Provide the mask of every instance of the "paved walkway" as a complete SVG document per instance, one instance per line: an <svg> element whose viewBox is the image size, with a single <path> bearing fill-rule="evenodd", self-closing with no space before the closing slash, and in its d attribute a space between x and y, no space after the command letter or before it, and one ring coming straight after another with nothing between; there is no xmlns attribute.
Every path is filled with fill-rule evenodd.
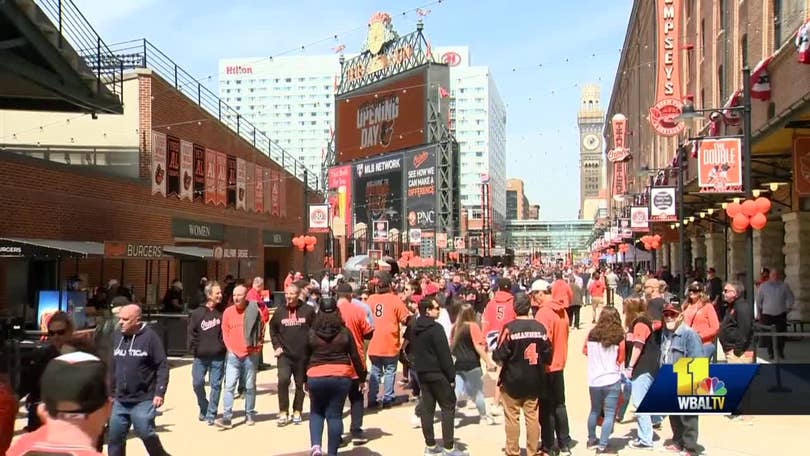
<svg viewBox="0 0 810 456"><path fill-rule="evenodd" d="M197 421L196 403L191 387L191 367L189 361L175 360L171 371L170 384L163 415L157 418L160 434L166 448L172 455L223 456L238 454L288 456L307 456L309 445L307 421L300 425L279 429L274 422L278 408L276 392L276 369L262 372L258 376L257 423L253 428L242 425L242 400L236 402L235 427L226 432ZM753 417L749 423L732 422L723 417L701 417L699 442L705 446L707 456L739 456L772 454L791 455L806 454L806 433L810 428L810 417ZM362 447L347 447L339 454L357 456L386 455L420 455L423 449L422 431L410 427L413 402L390 409L366 414L365 426L370 442ZM567 401L572 437L580 443L573 450L573 455L589 455L594 453L585 449L587 415L589 411L589 400L586 379L586 360L581 351L587 329L573 330L570 337L568 365L566 369ZM457 439L464 444L473 456L499 456L505 439L502 425L490 426L478 422L477 411L466 408L461 411L465 416L456 432ZM611 443L624 455L652 453L625 448L634 428L634 423L616 425ZM137 439L131 439L129 455L146 455L143 447ZM671 437L667 421L657 435L663 439ZM591 312L583 308L582 321L591 322ZM494 388L494 380L487 381L489 396ZM18 431L25 424L21 416L17 423ZM437 437L441 435L440 426L435 423ZM267 349L268 360L272 357Z"/></svg>

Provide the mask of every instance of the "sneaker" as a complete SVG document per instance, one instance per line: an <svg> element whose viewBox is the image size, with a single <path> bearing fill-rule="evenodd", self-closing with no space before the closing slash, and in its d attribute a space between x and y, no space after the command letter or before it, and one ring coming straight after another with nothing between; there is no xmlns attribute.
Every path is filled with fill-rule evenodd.
<svg viewBox="0 0 810 456"><path fill-rule="evenodd" d="M365 435L361 434L355 434L351 436L351 441L353 445L357 446L364 445L368 443L368 439L363 436Z"/></svg>
<svg viewBox="0 0 810 456"><path fill-rule="evenodd" d="M682 450L682 448L678 445L674 443L670 443L663 446L663 449L667 452L678 454L680 454Z"/></svg>
<svg viewBox="0 0 810 456"><path fill-rule="evenodd" d="M631 440L628 444L629 447L642 450L652 450L654 446L645 444L639 440L635 439L637 440Z"/></svg>
<svg viewBox="0 0 810 456"><path fill-rule="evenodd" d="M421 421L420 417L416 416L417 415L412 415L410 420L412 428L416 429L421 427Z"/></svg>
<svg viewBox="0 0 810 456"><path fill-rule="evenodd" d="M198 417L198 420L201 422L206 421L206 418L204 414L200 414Z"/></svg>
<svg viewBox="0 0 810 456"><path fill-rule="evenodd" d="M588 449L593 449L599 446L599 441L596 439L592 439L594 440L589 439L587 442L586 447Z"/></svg>
<svg viewBox="0 0 810 456"><path fill-rule="evenodd" d="M572 453L570 447L568 446L563 446L559 448L558 453L560 455L567 456L571 456Z"/></svg>
<svg viewBox="0 0 810 456"><path fill-rule="evenodd" d="M468 456L469 454L468 452L457 448L452 448L454 449L444 449L442 453L443 456Z"/></svg>
<svg viewBox="0 0 810 456"><path fill-rule="evenodd" d="M245 420L245 424L248 426L254 426L255 424L254 418L253 417L249 415L250 416L247 416Z"/></svg>
<svg viewBox="0 0 810 456"><path fill-rule="evenodd" d="M310 450L309 455L310 456L322 456L323 454L320 445L313 445Z"/></svg>
<svg viewBox="0 0 810 456"><path fill-rule="evenodd" d="M425 449L423 455L426 456L433 456L440 455L444 454L442 448L437 445L435 445L431 447L425 447Z"/></svg>
<svg viewBox="0 0 810 456"><path fill-rule="evenodd" d="M296 410L293 414L292 422L294 425L298 425L302 423L302 421L301 412L297 411Z"/></svg>
<svg viewBox="0 0 810 456"><path fill-rule="evenodd" d="M231 420L222 419L218 419L214 421L214 425L220 428L225 429L231 429L233 426Z"/></svg>
<svg viewBox="0 0 810 456"><path fill-rule="evenodd" d="M277 419L277 426L279 427L283 427L289 424L289 419L287 415L285 414L280 414Z"/></svg>
<svg viewBox="0 0 810 456"><path fill-rule="evenodd" d="M494 418L490 415L485 415L487 416L484 416L482 421L486 423L488 425L496 425L498 424Z"/></svg>
<svg viewBox="0 0 810 456"><path fill-rule="evenodd" d="M614 455L618 454L616 451L606 447L597 447L595 453L595 454L600 455Z"/></svg>

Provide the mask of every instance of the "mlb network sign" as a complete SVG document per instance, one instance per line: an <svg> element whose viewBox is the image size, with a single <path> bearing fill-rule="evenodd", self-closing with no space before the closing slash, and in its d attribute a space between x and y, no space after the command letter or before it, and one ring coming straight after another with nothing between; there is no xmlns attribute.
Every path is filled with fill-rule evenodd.
<svg viewBox="0 0 810 456"><path fill-rule="evenodd" d="M708 358L681 358L671 365L662 365L653 383L638 408L637 413L641 414L680 415L731 414L736 411L757 369L757 364L709 364Z"/></svg>

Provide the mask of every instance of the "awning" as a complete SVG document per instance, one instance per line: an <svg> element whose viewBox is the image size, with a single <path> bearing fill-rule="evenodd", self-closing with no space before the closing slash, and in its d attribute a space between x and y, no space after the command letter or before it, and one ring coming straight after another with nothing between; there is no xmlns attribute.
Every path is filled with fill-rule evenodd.
<svg viewBox="0 0 810 456"><path fill-rule="evenodd" d="M45 239L15 238L0 238L0 241L9 242L57 252L74 256L83 256L85 257L93 255L103 256L104 252L104 244L99 242L83 241L73 241Z"/></svg>
<svg viewBox="0 0 810 456"><path fill-rule="evenodd" d="M164 253L177 256L199 259L204 259L213 258L213 249L193 246L164 246L163 251Z"/></svg>

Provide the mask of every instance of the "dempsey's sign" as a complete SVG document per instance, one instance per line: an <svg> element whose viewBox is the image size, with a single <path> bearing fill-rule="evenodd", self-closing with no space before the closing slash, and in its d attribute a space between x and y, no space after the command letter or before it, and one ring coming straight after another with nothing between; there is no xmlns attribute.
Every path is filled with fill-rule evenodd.
<svg viewBox="0 0 810 456"><path fill-rule="evenodd" d="M681 100L680 62L681 6L681 0L656 0L657 36L657 71L656 102L649 110L649 120L656 133L662 136L673 136L679 134L683 129L685 125L676 118L681 114L683 104Z"/></svg>

